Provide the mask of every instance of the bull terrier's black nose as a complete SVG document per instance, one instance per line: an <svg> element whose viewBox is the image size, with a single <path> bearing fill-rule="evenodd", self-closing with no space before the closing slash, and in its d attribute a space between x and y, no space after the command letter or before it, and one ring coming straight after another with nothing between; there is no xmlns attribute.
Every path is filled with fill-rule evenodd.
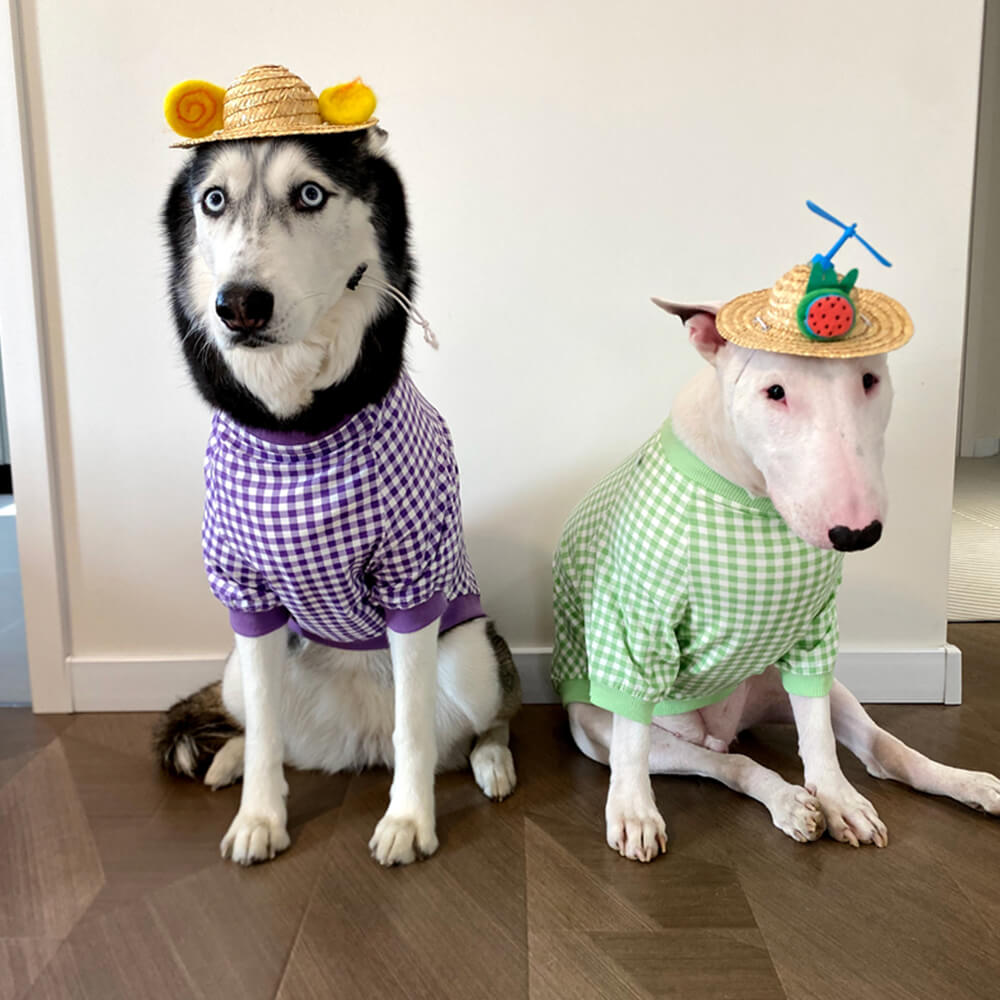
<svg viewBox="0 0 1000 1000"><path fill-rule="evenodd" d="M845 526L837 526L829 530L828 535L835 549L839 551L858 551L871 547L879 541L882 533L882 523L878 520L874 520L864 528L859 530L852 529Z"/></svg>
<svg viewBox="0 0 1000 1000"><path fill-rule="evenodd" d="M273 294L261 287L231 284L225 286L218 292L216 300L216 313L225 325L231 330L237 333L246 333L262 330L270 320L273 312L274 300Z"/></svg>

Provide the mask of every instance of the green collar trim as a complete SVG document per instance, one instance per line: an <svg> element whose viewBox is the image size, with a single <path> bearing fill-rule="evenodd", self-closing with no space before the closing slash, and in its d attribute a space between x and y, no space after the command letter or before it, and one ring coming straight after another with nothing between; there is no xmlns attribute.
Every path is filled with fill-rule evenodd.
<svg viewBox="0 0 1000 1000"><path fill-rule="evenodd" d="M661 431L661 445L664 457L676 470L709 491L750 509L775 516L779 516L771 500L766 497L753 497L742 487L728 480L708 466L690 451L676 436L668 419L664 424Z"/></svg>

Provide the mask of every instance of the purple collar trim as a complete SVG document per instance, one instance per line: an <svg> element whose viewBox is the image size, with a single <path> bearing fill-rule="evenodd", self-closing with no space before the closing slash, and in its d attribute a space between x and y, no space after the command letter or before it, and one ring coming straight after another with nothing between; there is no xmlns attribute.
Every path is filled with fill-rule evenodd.
<svg viewBox="0 0 1000 1000"><path fill-rule="evenodd" d="M268 443L279 445L296 445L309 444L321 441L340 428L352 418L354 414L346 417L331 427L318 433L310 434L300 431L276 431L253 427L246 425L238 425L253 437Z"/></svg>

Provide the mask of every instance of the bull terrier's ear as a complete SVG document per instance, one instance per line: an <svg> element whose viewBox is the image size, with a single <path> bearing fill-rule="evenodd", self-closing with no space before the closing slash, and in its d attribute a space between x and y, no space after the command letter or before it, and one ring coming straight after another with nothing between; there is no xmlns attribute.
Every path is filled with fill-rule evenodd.
<svg viewBox="0 0 1000 1000"><path fill-rule="evenodd" d="M686 324L689 319L698 313L707 313L714 316L720 307L722 303L683 303L666 300L652 296L651 301L656 305L667 312L680 318L681 322Z"/></svg>
<svg viewBox="0 0 1000 1000"><path fill-rule="evenodd" d="M705 360L714 365L716 362L718 353L727 343L718 332L714 314L699 312L690 317L685 324L688 330L690 341Z"/></svg>
<svg viewBox="0 0 1000 1000"><path fill-rule="evenodd" d="M718 332L715 321L715 315L719 307L717 303L693 304L679 303L653 298L654 303L669 313L678 316L687 328L691 342L702 356L711 364L715 364L717 352L727 343Z"/></svg>

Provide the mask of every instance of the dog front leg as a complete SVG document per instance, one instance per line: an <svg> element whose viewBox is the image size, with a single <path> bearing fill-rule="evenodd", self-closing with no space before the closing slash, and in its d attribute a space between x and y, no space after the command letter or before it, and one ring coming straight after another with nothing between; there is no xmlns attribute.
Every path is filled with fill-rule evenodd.
<svg viewBox="0 0 1000 1000"><path fill-rule="evenodd" d="M434 777L437 758L435 719L439 621L435 621L420 630L410 633L387 632L393 668L395 716L393 735L394 771L388 810L377 825L369 845L372 854L381 865L407 864L434 853L439 845L435 831L434 796Z"/></svg>
<svg viewBox="0 0 1000 1000"><path fill-rule="evenodd" d="M887 831L873 806L844 777L838 761L831 717L830 696L812 697L789 694L799 742L799 753L804 765L805 787L817 797L826 819L828 831L833 838L856 847L861 843L871 843L883 848L888 842Z"/></svg>
<svg viewBox="0 0 1000 1000"><path fill-rule="evenodd" d="M615 714L613 718L609 759L611 774L606 809L606 834L608 845L627 858L648 862L667 849L667 838L664 821L657 808L649 777L650 726Z"/></svg>
<svg viewBox="0 0 1000 1000"><path fill-rule="evenodd" d="M252 637L236 635L236 649L240 666L245 712L245 751L244 774L240 808L221 843L221 855L244 865L270 859L288 847L290 842L286 828L286 805L287 785L283 773L284 747L280 721L283 671L287 645L286 628L281 628L264 636Z"/></svg>

